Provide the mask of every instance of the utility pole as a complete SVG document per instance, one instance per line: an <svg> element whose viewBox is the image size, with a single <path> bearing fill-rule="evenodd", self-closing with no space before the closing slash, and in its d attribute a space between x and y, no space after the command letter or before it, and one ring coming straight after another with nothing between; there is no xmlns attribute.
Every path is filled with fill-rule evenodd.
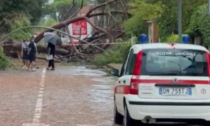
<svg viewBox="0 0 210 126"><path fill-rule="evenodd" d="M178 33L179 37L178 41L181 42L182 42L182 0L178 0ZM209 0L209 1L210 1L210 0Z"/></svg>

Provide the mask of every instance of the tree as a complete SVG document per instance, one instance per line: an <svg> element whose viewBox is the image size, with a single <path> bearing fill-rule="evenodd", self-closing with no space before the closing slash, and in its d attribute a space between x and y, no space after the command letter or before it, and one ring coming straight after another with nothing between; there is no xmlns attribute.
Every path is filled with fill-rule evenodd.
<svg viewBox="0 0 210 126"><path fill-rule="evenodd" d="M54 25L58 23L58 21L54 19L49 17L49 18L41 20L40 25L41 26L45 26L49 27Z"/></svg>
<svg viewBox="0 0 210 126"><path fill-rule="evenodd" d="M193 36L202 36L203 42L203 43L205 46L209 46L210 44L210 16L207 11L207 5L203 5L199 7L198 7L196 11L193 14L191 18L190 23L188 30L187 30L190 35Z"/></svg>
<svg viewBox="0 0 210 126"><path fill-rule="evenodd" d="M33 23L37 23L42 15L42 6L48 1L46 0L1 0L0 5L1 6L0 13L0 17L4 17L9 14L12 13L16 12L17 13L23 13L30 17L30 19L32 22Z"/></svg>
<svg viewBox="0 0 210 126"><path fill-rule="evenodd" d="M25 14L21 13L10 13L9 15L4 18L4 19L0 21L0 33L4 33L4 34L14 30L18 28L31 25L31 23L29 19ZM25 39L29 38L31 36L30 32L31 34L30 30L22 30L22 31L15 33L17 34L12 34L12 35L8 37L13 40L16 39L16 40Z"/></svg>
<svg viewBox="0 0 210 126"><path fill-rule="evenodd" d="M158 3L163 5L164 7L163 12L161 16L157 21L159 25L159 36L163 39L161 40L165 41L166 37L171 35L172 34L176 34L178 33L177 24L177 0L145 0L146 2L151 3ZM191 16L198 6L205 4L208 1L204 0L182 0L183 2L183 9L182 13L183 17L182 20L183 26L183 31L186 31L189 26L190 22L190 20Z"/></svg>
<svg viewBox="0 0 210 126"><path fill-rule="evenodd" d="M21 27L27 26L31 25L31 23L27 16L24 16L26 15L19 13L21 14L16 14L15 12L12 16L12 13L9 18L8 16L9 19L7 19L7 22L10 27L11 27L11 31L12 31ZM16 33L11 35L9 38L13 40L18 40L25 39L25 40L29 39L32 35L32 30L30 29L24 29L26 30L22 30Z"/></svg>
<svg viewBox="0 0 210 126"><path fill-rule="evenodd" d="M30 25L30 24L34 24L38 23L38 22L43 15L42 16L42 12L43 8L42 7L47 0L1 0L0 3L0 35L7 33L17 28ZM17 39L21 38L24 39L23 37L31 35L28 33L28 29L26 32L26 30L15 34L16 35L10 36L14 38L12 39Z"/></svg>
<svg viewBox="0 0 210 126"><path fill-rule="evenodd" d="M85 0L54 0L54 2L53 3L49 5L49 9L53 10L59 13L58 19L60 20L58 21L63 21L67 19L77 12L79 8L83 7L82 6L87 4L87 1Z"/></svg>
<svg viewBox="0 0 210 126"><path fill-rule="evenodd" d="M147 30L147 24L146 22L150 20L154 20L161 16L161 14L163 10L160 4L155 4L147 3L144 1L135 0L129 4L130 8L129 13L132 15L131 18L126 21L125 22L124 24L126 33L129 35L135 34L136 35L140 35L138 34L145 33Z"/></svg>
<svg viewBox="0 0 210 126"><path fill-rule="evenodd" d="M3 6L4 0L1 0L0 3L0 10L4 9L3 8Z"/></svg>
<svg viewBox="0 0 210 126"><path fill-rule="evenodd" d="M66 20L59 23L51 27L54 29L48 29L46 30L37 36L35 40L37 42L39 42L43 37L44 32L50 32L56 29L60 29L64 28L70 24L81 20L86 20L93 28L94 29L91 37L85 38L87 41L76 38L70 35L67 35L71 38L76 39L82 42L83 44L89 42L104 42L99 39L103 39L104 35L106 39L107 36L109 40L109 42L113 42L114 40L120 36L122 36L123 32L120 26L118 29L114 29L113 27L107 27L105 28L98 26L98 21L97 21L93 23L90 19L94 17L96 17L100 18L100 17L105 15L109 15L110 21L114 21L116 25L117 23L120 24L119 22L115 22L114 17L116 15L120 15L122 16L127 15L127 12L122 11L122 10L118 10L115 8L110 9L110 10L105 12L99 9L104 7L109 8L112 4L116 4L117 5L122 0L110 0L106 2L93 7L92 8L88 10L86 14L75 17L73 16L70 17ZM75 12L80 12L81 8L80 6L80 8ZM124 2L122 6L121 4L121 8L123 9L124 5L125 7ZM82 7L82 4L81 5Z"/></svg>

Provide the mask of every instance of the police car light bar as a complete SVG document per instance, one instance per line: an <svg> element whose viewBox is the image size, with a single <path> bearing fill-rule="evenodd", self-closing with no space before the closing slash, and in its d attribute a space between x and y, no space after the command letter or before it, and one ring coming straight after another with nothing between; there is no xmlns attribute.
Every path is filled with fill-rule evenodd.
<svg viewBox="0 0 210 126"><path fill-rule="evenodd" d="M190 39L189 35L184 35L183 38L183 43L190 43Z"/></svg>
<svg viewBox="0 0 210 126"><path fill-rule="evenodd" d="M147 43L148 42L148 38L146 34L141 34L140 37L140 43L139 44Z"/></svg>

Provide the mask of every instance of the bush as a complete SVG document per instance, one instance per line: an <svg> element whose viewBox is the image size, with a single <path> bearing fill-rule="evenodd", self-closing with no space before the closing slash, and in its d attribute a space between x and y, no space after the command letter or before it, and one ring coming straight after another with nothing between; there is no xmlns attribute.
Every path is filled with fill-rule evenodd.
<svg viewBox="0 0 210 126"><path fill-rule="evenodd" d="M5 56L3 52L3 48L1 46L0 49L0 70L4 70L5 68L9 66L9 61L6 56Z"/></svg>
<svg viewBox="0 0 210 126"><path fill-rule="evenodd" d="M110 48L103 53L95 57L93 61L95 64L101 66L106 65L110 63L122 63L128 52L130 47L131 47L131 44L128 42L124 43L121 44L117 45L116 45Z"/></svg>
<svg viewBox="0 0 210 126"><path fill-rule="evenodd" d="M168 43L177 43L178 41L179 36L177 35L172 35L168 37L167 36L166 41Z"/></svg>

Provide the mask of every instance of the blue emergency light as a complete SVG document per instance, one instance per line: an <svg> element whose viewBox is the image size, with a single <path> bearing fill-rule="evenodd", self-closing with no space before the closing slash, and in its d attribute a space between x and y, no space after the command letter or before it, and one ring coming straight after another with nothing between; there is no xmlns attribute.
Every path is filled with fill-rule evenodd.
<svg viewBox="0 0 210 126"><path fill-rule="evenodd" d="M141 34L140 37L140 43L147 43L148 39L146 34Z"/></svg>
<svg viewBox="0 0 210 126"><path fill-rule="evenodd" d="M189 35L184 35L183 38L183 43L189 43L190 41L190 39Z"/></svg>

